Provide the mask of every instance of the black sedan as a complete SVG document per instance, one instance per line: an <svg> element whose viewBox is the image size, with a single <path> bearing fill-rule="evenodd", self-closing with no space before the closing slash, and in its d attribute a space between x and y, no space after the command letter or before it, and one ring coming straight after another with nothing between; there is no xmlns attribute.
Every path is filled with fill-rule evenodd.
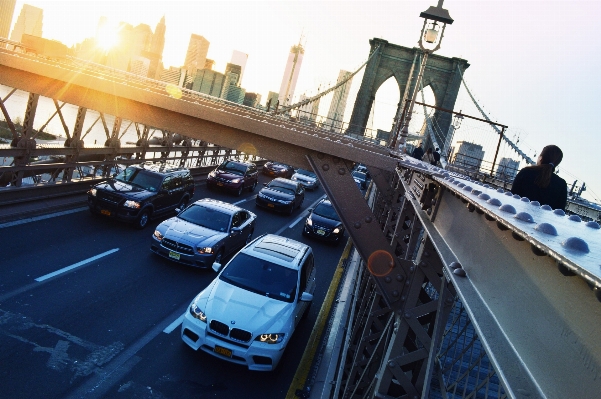
<svg viewBox="0 0 601 399"><path fill-rule="evenodd" d="M256 198L256 204L257 206L288 214L292 214L295 208L300 208L304 200L305 194L305 190L303 186L300 182L282 178L277 178L266 184L264 184L265 188L261 189Z"/></svg>
<svg viewBox="0 0 601 399"><path fill-rule="evenodd" d="M314 209L310 210L310 213L306 220L302 233L305 236L311 237L337 244L341 242L345 231L344 227L330 201L326 197L318 203Z"/></svg>
<svg viewBox="0 0 601 399"><path fill-rule="evenodd" d="M277 177L282 177L290 179L295 172L293 167L289 165L278 162L273 161L269 161L264 164L262 169L262 173L268 176Z"/></svg>
<svg viewBox="0 0 601 399"><path fill-rule="evenodd" d="M207 198L197 201L175 216L159 224L151 238L151 251L170 260L180 263L201 268L211 268L214 262L220 263L228 256L234 253L252 240L256 221L256 214L231 204Z"/></svg>

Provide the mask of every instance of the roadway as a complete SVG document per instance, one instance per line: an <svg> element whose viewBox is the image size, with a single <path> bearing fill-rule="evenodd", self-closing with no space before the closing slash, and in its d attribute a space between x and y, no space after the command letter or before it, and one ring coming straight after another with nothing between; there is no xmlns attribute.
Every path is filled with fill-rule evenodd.
<svg viewBox="0 0 601 399"><path fill-rule="evenodd" d="M15 398L105 398L285 398L345 245L333 246L303 237L301 233L308 208L324 195L322 189L307 191L302 210L297 210L290 216L277 215L255 207L254 198L259 189L239 198L224 192L210 191L203 184L197 187L194 200L209 197L237 204L256 213L258 217L255 237L264 233L276 233L312 245L317 261L317 288L309 315L298 327L277 369L269 373L251 372L244 367L220 360L202 352L195 352L181 341L179 321L191 301L215 276L214 271L189 268L158 257L149 251L150 235L161 220L152 221L147 229L139 231L129 225L91 215L85 208L56 213L49 217L32 218L28 223L0 225L5 250L0 262L0 363L0 397ZM270 179L261 175L260 184ZM71 265L71 270L60 272Z"/></svg>

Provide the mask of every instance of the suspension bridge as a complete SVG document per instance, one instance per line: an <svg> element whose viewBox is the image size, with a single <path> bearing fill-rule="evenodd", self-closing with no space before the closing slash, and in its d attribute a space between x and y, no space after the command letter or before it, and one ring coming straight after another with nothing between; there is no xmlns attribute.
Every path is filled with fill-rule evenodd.
<svg viewBox="0 0 601 399"><path fill-rule="evenodd" d="M20 52L0 49L0 83L10 89L0 104L13 141L0 149L0 156L15 159L12 165L0 167L0 172L10 186L0 190L0 198L7 193L24 192L29 196L49 185L67 190L81 182L88 185L98 177L79 173L83 165L98 166L106 177L113 166L158 159L192 165L209 154L216 158L234 155L248 159L271 159L314 170L352 238L356 261L345 268L340 299L332 314L340 328L331 330L325 340L331 365L315 375L313 392L322 397L358 398L469 397L529 398L564 397L595 398L601 390L601 339L596 328L601 320L601 285L599 223L517 197L500 187L494 172L468 162L471 154L463 154L463 164L449 151L453 144L452 111L468 65L466 60L430 55L422 86L432 88L436 100L420 134L449 153L446 170L402 155L392 157L388 141L364 140L373 97L382 83L394 76L403 94L396 114L401 117L403 101L416 87L413 71L421 52L373 38L351 121L336 132L296 118L297 109L336 91L344 81L310 100L271 113L257 110L123 72L72 59L56 61ZM45 98L53 102L69 143L67 147L44 148L36 143L36 109ZM533 162L517 146L490 125L487 115L481 115L487 128L494 132L488 140L500 143L498 153L513 152L524 164ZM356 161L367 165L373 180L367 200L359 193L349 172ZM94 114L106 134L104 146L93 147L84 143L87 114ZM17 129L9 111L9 100L17 90L28 94L21 130ZM34 176L58 170L46 184L24 185L25 175ZM78 108L70 129L62 112L64 103ZM132 125L136 135L135 145L122 145L121 140ZM40 157L57 157L58 163L33 163ZM159 145L151 145L151 132L162 132Z"/></svg>

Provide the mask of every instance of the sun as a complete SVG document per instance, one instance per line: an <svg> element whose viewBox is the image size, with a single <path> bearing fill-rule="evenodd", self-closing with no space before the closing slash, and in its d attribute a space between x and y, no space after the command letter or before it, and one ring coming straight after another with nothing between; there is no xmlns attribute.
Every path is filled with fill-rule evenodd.
<svg viewBox="0 0 601 399"><path fill-rule="evenodd" d="M117 45L119 41L119 36L117 31L115 28L108 26L104 26L98 31L96 41L97 39L97 45L104 50L107 51Z"/></svg>

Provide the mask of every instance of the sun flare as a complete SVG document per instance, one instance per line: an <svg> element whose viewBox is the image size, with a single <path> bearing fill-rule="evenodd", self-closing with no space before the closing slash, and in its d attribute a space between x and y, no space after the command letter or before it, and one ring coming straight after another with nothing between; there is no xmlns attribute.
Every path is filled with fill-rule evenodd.
<svg viewBox="0 0 601 399"><path fill-rule="evenodd" d="M97 45L104 50L109 50L118 44L119 40L119 36L117 31L114 27L105 26L98 31L97 38Z"/></svg>

